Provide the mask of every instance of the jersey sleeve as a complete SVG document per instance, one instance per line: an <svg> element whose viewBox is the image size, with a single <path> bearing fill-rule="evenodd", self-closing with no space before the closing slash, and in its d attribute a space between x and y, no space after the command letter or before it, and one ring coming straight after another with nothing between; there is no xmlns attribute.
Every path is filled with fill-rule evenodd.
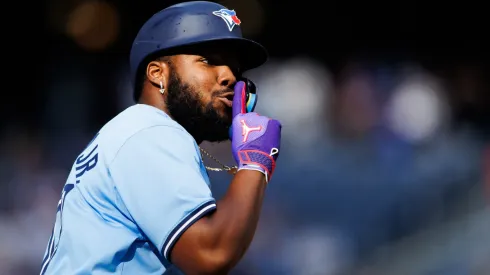
<svg viewBox="0 0 490 275"><path fill-rule="evenodd" d="M215 200L212 196L211 191L201 173L200 157L193 139L183 130L167 126L156 126L141 131L129 138L120 149L108 169L124 205L132 219L150 241L161 250L162 255L169 261L171 249L183 232L203 216L216 208Z"/></svg>

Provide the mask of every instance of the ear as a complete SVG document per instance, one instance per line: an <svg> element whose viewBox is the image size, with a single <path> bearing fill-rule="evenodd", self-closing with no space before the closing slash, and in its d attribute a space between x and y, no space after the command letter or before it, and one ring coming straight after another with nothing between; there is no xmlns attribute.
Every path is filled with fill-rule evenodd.
<svg viewBox="0 0 490 275"><path fill-rule="evenodd" d="M166 89L169 76L169 68L168 64L162 61L152 61L147 65L146 74L147 78L150 83L154 86L160 89L161 82L163 86Z"/></svg>

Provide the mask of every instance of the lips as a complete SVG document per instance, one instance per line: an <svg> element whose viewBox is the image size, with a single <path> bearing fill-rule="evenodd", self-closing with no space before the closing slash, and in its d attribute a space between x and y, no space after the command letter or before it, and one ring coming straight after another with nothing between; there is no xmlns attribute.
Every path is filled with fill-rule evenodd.
<svg viewBox="0 0 490 275"><path fill-rule="evenodd" d="M231 108L232 106L232 100L229 99L225 97L219 97L218 99L224 103L226 105Z"/></svg>
<svg viewBox="0 0 490 275"><path fill-rule="evenodd" d="M217 98L224 103L226 105L231 108L232 106L232 104L234 93L228 93L223 95Z"/></svg>

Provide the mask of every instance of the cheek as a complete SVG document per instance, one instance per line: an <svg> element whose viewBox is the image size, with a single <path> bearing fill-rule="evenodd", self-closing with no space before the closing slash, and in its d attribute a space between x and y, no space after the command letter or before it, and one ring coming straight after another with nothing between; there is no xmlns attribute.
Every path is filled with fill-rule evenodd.
<svg viewBox="0 0 490 275"><path fill-rule="evenodd" d="M212 91L213 86L210 80L210 77L205 77L205 75L203 74L199 76L196 72L196 75L192 77L192 85L193 89L196 93L197 98L198 97L200 101L205 103L209 103L213 100L212 95L213 89Z"/></svg>

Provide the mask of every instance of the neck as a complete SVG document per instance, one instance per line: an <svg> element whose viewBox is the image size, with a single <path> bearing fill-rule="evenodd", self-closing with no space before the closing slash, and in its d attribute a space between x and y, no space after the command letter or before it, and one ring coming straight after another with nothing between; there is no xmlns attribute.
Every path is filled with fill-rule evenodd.
<svg viewBox="0 0 490 275"><path fill-rule="evenodd" d="M173 118L168 110L168 109L163 98L163 97L158 96L156 97L154 96L144 95L144 92L143 94L139 99L137 103L139 104L143 104L152 106L163 111L164 112L173 119Z"/></svg>

